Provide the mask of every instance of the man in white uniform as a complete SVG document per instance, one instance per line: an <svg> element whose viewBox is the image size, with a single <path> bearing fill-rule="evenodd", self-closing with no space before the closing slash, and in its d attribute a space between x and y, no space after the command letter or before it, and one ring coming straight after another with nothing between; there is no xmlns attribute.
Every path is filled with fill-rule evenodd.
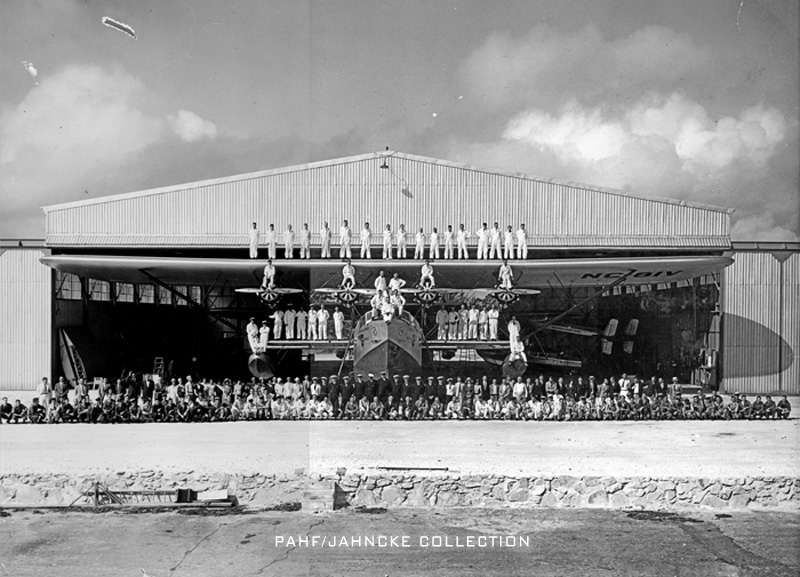
<svg viewBox="0 0 800 577"><path fill-rule="evenodd" d="M424 253L425 237L423 229L421 227L415 236L415 248L414 259L424 259Z"/></svg>
<svg viewBox="0 0 800 577"><path fill-rule="evenodd" d="M246 328L246 332L251 349L253 353L258 353L260 344L259 341L259 326L255 322L255 318L251 317L249 322Z"/></svg>
<svg viewBox="0 0 800 577"><path fill-rule="evenodd" d="M520 325L515 316L514 315L507 325L509 335L509 339L512 344L519 341L520 329Z"/></svg>
<svg viewBox="0 0 800 577"><path fill-rule="evenodd" d="M404 224L401 224L398 231L396 233L396 255L398 259L403 259L407 258L407 232L405 228Z"/></svg>
<svg viewBox="0 0 800 577"><path fill-rule="evenodd" d="M343 220L343 224L340 228L340 258L345 258L349 259L352 258L352 250L351 246L352 242L352 233L347 220Z"/></svg>
<svg viewBox="0 0 800 577"><path fill-rule="evenodd" d="M330 313L322 306L317 314L318 330L318 336L319 340L328 340L328 321L330 317Z"/></svg>
<svg viewBox="0 0 800 577"><path fill-rule="evenodd" d="M317 309L313 306L311 306L308 313L308 318L309 340L318 340L318 313Z"/></svg>
<svg viewBox="0 0 800 577"><path fill-rule="evenodd" d="M433 266L431 265L430 260L426 260L424 265L421 268L421 275L419 284L421 288L422 287L428 286L431 288L435 287L434 272Z"/></svg>
<svg viewBox="0 0 800 577"><path fill-rule="evenodd" d="M391 292L390 301L391 305L396 309L398 316L402 318L404 307L406 300L399 291L396 290Z"/></svg>
<svg viewBox="0 0 800 577"><path fill-rule="evenodd" d="M498 340L499 311L494 304L488 312L489 332L489 340Z"/></svg>
<svg viewBox="0 0 800 577"><path fill-rule="evenodd" d="M342 269L343 281L342 279L341 288L351 287L351 288L355 286L355 269L350 260L348 259Z"/></svg>
<svg viewBox="0 0 800 577"><path fill-rule="evenodd" d="M268 344L270 329L266 320L262 321L262 325L259 331L259 346L258 344L259 352L264 352Z"/></svg>
<svg viewBox="0 0 800 577"><path fill-rule="evenodd" d="M467 246L467 240L469 236L469 232L465 231L465 225L460 223L459 230L456 235L458 246L458 259L468 259L469 257Z"/></svg>
<svg viewBox="0 0 800 577"><path fill-rule="evenodd" d="M477 258L480 259L487 259L489 250L489 238L490 234L487 227L487 223L483 223L481 228L475 233L478 239Z"/></svg>
<svg viewBox="0 0 800 577"><path fill-rule="evenodd" d="M489 258L493 259L497 258L501 258L502 254L501 245L501 232L499 226L497 222L495 222L490 232L490 247Z"/></svg>
<svg viewBox="0 0 800 577"><path fill-rule="evenodd" d="M448 225L447 230L444 234L444 258L449 260L453 259L454 253L455 237L454 233L452 229L452 225Z"/></svg>
<svg viewBox="0 0 800 577"><path fill-rule="evenodd" d="M514 234L511 226L509 225L505 233L504 238L504 250L503 257L505 260L514 259Z"/></svg>
<svg viewBox="0 0 800 577"><path fill-rule="evenodd" d="M303 228L300 234L300 259L310 259L311 232L307 223L304 223Z"/></svg>
<svg viewBox="0 0 800 577"><path fill-rule="evenodd" d="M527 254L528 250L527 243L527 233L524 222L518 230L516 234L517 238L517 259L527 259Z"/></svg>
<svg viewBox="0 0 800 577"><path fill-rule="evenodd" d="M389 290L393 292L396 291L400 291L407 284L405 280L399 277L398 273L394 273L392 278L389 280L388 285Z"/></svg>
<svg viewBox="0 0 800 577"><path fill-rule="evenodd" d="M297 311L296 315L297 335L298 340L307 340L307 327L308 313L301 308Z"/></svg>
<svg viewBox="0 0 800 577"><path fill-rule="evenodd" d="M248 232L249 244L249 258L254 259L258 257L258 249L260 234L257 228L257 223L253 222L251 227Z"/></svg>
<svg viewBox="0 0 800 577"><path fill-rule="evenodd" d="M479 315L479 336L480 340L486 341L488 339L489 329L489 320L488 311L485 306L481 308Z"/></svg>
<svg viewBox="0 0 800 577"><path fill-rule="evenodd" d="M479 320L480 312L476 305L474 303L469 310L468 317L468 329L467 340L477 340L478 336L478 324Z"/></svg>
<svg viewBox="0 0 800 577"><path fill-rule="evenodd" d="M376 278L374 282L374 286L377 292L383 292L387 290L387 281L383 270L381 270Z"/></svg>
<svg viewBox="0 0 800 577"><path fill-rule="evenodd" d="M321 258L330 258L331 254L330 253L331 242L332 232L329 227L328 222L324 222L322 229L320 231L321 253Z"/></svg>
<svg viewBox="0 0 800 577"><path fill-rule="evenodd" d="M457 340L459 337L459 329L460 317L458 311L454 308L449 312L448 317L449 329L448 340Z"/></svg>
<svg viewBox="0 0 800 577"><path fill-rule="evenodd" d="M343 335L344 315L342 311L336 306L333 315L335 334L337 340L343 340Z"/></svg>
<svg viewBox="0 0 800 577"><path fill-rule="evenodd" d="M285 336L287 340L291 340L295 339L295 325L296 313L293 308L292 305L288 305L288 307L284 314Z"/></svg>
<svg viewBox="0 0 800 577"><path fill-rule="evenodd" d="M391 303L388 299L384 299L381 305L381 312L384 322L388 323L392 321L394 314L395 310Z"/></svg>
<svg viewBox="0 0 800 577"><path fill-rule="evenodd" d="M270 289L274 288L274 284L276 272L276 268L273 263L272 259L269 259L263 270L263 278L261 288L264 289Z"/></svg>
<svg viewBox="0 0 800 577"><path fill-rule="evenodd" d="M295 239L295 234L293 230L291 223L284 232L283 235L283 242L285 251L284 258L289 259L293 258L294 243Z"/></svg>
<svg viewBox="0 0 800 577"><path fill-rule="evenodd" d="M436 227L434 227L429 237L429 259L439 259L440 254L439 249L439 236L438 231Z"/></svg>
<svg viewBox="0 0 800 577"><path fill-rule="evenodd" d="M499 286L504 289L509 290L513 289L513 271L507 260L504 260L498 272Z"/></svg>
<svg viewBox="0 0 800 577"><path fill-rule="evenodd" d="M279 310L275 310L273 314L268 318L272 318L274 322L273 333L273 337L278 340L282 339L281 338L283 325L283 312Z"/></svg>
<svg viewBox="0 0 800 577"><path fill-rule="evenodd" d="M268 255L269 259L273 259L277 258L277 234L274 227L274 224L269 224L269 230L265 234L265 242L268 248Z"/></svg>
<svg viewBox="0 0 800 577"><path fill-rule="evenodd" d="M393 235L390 224L387 224L383 233L383 249L382 258L385 260L392 260L392 245Z"/></svg>
<svg viewBox="0 0 800 577"><path fill-rule="evenodd" d="M372 232L370 226L367 221L360 233L361 246L360 257L363 259L371 259L371 246Z"/></svg>

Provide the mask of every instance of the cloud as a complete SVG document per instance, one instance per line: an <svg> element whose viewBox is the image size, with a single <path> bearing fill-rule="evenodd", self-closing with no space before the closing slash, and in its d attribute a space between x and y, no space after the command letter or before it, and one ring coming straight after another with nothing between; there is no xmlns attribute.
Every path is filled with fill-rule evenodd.
<svg viewBox="0 0 800 577"><path fill-rule="evenodd" d="M797 108L780 99L774 104L763 95L775 93L767 86L759 95L730 88L739 85L741 70L731 65L731 57L667 28L650 25L620 38L605 38L593 25L570 33L545 25L536 25L527 35L492 34L465 60L458 73L462 88L470 92L471 116L457 136L451 136L442 153L455 160L551 178L625 190L637 195L668 197L733 208L736 234L768 238L797 238L800 219L798 159L799 154Z"/></svg>
<svg viewBox="0 0 800 577"><path fill-rule="evenodd" d="M139 79L119 69L111 71L92 65L72 65L43 79L38 87L32 88L17 106L0 110L0 200L3 208L0 225L4 235L40 236L41 224L31 229L31 223L41 223L40 206L101 195L135 190L145 174L159 168L140 164L143 159L151 158L148 152L178 139L186 143L217 138L217 126L186 110L180 110L174 117L161 113L153 103L157 101ZM168 152L174 159L181 156L181 148L173 145ZM165 163L163 155L153 162Z"/></svg>
<svg viewBox="0 0 800 577"><path fill-rule="evenodd" d="M185 142L196 142L205 139L214 140L217 136L217 127L213 122L203 119L191 111L184 110L180 110L176 116L168 116L168 122L171 129Z"/></svg>
<svg viewBox="0 0 800 577"><path fill-rule="evenodd" d="M735 222L732 228L731 237L733 240L744 241L752 241L757 240L761 241L794 242L800 240L797 234L791 230L777 224L773 214L765 213L753 215L742 218Z"/></svg>

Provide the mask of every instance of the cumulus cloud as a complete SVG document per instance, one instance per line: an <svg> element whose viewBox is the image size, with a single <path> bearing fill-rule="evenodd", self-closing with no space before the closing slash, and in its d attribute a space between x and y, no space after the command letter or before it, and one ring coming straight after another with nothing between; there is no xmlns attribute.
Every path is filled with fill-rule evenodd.
<svg viewBox="0 0 800 577"><path fill-rule="evenodd" d="M797 239L800 208L798 198L798 125L796 110L736 92L720 94L708 86L734 86L739 78L725 55L712 52L710 48L668 28L651 26L619 38L605 38L592 26L570 33L545 25L538 25L525 35L493 34L463 62L459 78L470 94L475 122L464 124L480 126L480 118L490 119L497 131L488 135L484 125L470 135L452 138L446 148L450 158L539 176L625 190L638 195L668 197L733 208L736 235L757 238Z"/></svg>
<svg viewBox="0 0 800 577"><path fill-rule="evenodd" d="M180 110L176 116L168 116L168 122L170 127L184 142L196 142L205 139L214 140L217 136L217 127L213 122L203 119L193 112L186 110Z"/></svg>
<svg viewBox="0 0 800 577"><path fill-rule="evenodd" d="M162 115L153 105L155 99L139 79L121 70L111 71L92 65L74 65L50 75L33 88L17 106L0 110L0 198L3 209L0 225L4 235L39 236L41 223L40 206L84 198L90 195L116 193L131 190L145 172L136 162L149 150L176 137L187 143L217 136L217 126L184 109L173 116Z"/></svg>

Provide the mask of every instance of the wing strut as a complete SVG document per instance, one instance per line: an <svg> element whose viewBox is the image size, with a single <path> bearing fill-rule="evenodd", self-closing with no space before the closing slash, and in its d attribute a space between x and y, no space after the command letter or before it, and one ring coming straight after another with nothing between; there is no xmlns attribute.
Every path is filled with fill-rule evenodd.
<svg viewBox="0 0 800 577"><path fill-rule="evenodd" d="M186 295L181 293L151 274L146 269L139 269L141 273L148 277L152 282L163 288L175 296L185 301L191 307L200 308L209 316L215 320L231 328L238 334L242 334L242 329L225 318L218 314L213 312L206 307L200 304L195 302Z"/></svg>
<svg viewBox="0 0 800 577"><path fill-rule="evenodd" d="M553 318L536 327L529 336L534 335L559 321L578 308L595 299L605 292L621 284L631 275L636 271L631 269L629 272L613 281L613 282L600 288L585 299L577 302L575 304Z"/></svg>

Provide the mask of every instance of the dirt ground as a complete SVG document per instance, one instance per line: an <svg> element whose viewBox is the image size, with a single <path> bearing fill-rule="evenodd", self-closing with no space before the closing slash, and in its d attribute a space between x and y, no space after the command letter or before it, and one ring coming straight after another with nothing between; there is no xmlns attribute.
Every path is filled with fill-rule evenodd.
<svg viewBox="0 0 800 577"><path fill-rule="evenodd" d="M57 575L61 577L113 576L148 577L278 575L414 576L419 575L499 576L520 575L743 576L787 576L800 574L800 515L788 513L687 514L551 509L529 511L464 509L443 511L344 511L326 515L265 512L246 514L191 515L174 512L136 514L12 511L0 517L0 562L3 575L24 576ZM517 539L514 547L467 547L469 536L474 546L481 535L487 545L491 536ZM354 545L355 539L381 536L404 547ZM299 538L317 536L317 545L307 547ZM337 540L335 548L320 545L322 538Z"/></svg>
<svg viewBox="0 0 800 577"><path fill-rule="evenodd" d="M800 471L800 418L787 421L542 423L522 422L250 422L194 424L108 425L3 425L0 429L0 473L90 474L107 471L159 470L164 472L245 473L258 471L270 474L291 473L302 468L307 473L329 474L342 466L353 472L385 467L447 468L449 472L509 475L590 475L709 478L771 476L797 476Z"/></svg>

